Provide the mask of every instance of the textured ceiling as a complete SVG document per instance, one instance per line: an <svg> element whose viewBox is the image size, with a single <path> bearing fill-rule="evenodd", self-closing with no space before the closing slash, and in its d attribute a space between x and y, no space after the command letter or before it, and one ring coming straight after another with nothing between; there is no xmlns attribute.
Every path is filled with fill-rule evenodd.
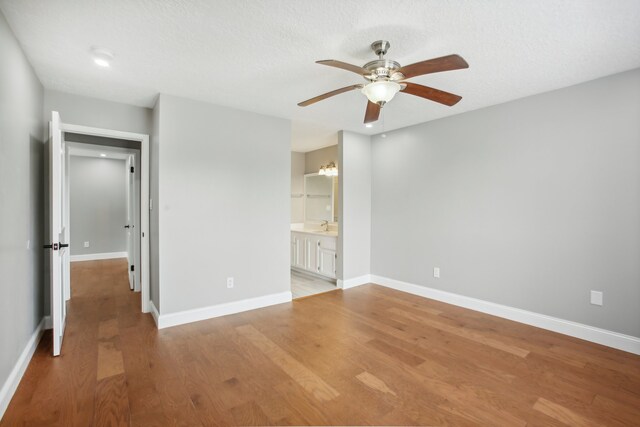
<svg viewBox="0 0 640 427"><path fill-rule="evenodd" d="M503 102L640 67L640 0L547 0L531 2L512 0L391 1L305 0L175 0L171 1L151 0L0 0L0 6L45 87L98 98L151 107L158 92L176 95L293 120L294 150L305 151L332 143L338 129L374 134ZM461 103L450 108L401 93L383 109L382 119L370 130L362 126L366 98L356 90L305 108L296 107L297 102L339 87L362 82L356 74L315 64L316 59L336 59L360 65L374 58L368 46L374 40L384 38L392 43L387 57L405 64L453 53L461 54L470 64L469 69L417 77L413 81L463 95ZM99 68L91 61L89 50L94 44L114 51L115 59L110 69Z"/></svg>

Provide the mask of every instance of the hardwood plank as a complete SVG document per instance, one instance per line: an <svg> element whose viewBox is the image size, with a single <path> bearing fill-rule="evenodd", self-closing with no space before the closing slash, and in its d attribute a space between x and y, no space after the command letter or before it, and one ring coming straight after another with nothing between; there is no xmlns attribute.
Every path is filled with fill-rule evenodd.
<svg viewBox="0 0 640 427"><path fill-rule="evenodd" d="M580 415L561 405L555 403L543 398L539 398L534 405L533 409L543 413L556 420L567 425L572 426L580 425L581 426L586 426L599 425L590 420L581 416Z"/></svg>
<svg viewBox="0 0 640 427"><path fill-rule="evenodd" d="M111 342L98 342L98 359L97 380L99 380L112 376L124 373L124 364L122 354L122 352L117 348L115 343L110 341Z"/></svg>
<svg viewBox="0 0 640 427"><path fill-rule="evenodd" d="M307 368L284 351L251 325L245 325L236 328L240 334L246 338L266 355L277 365L301 386L316 398L321 401L327 401L335 398L340 395L336 390Z"/></svg>
<svg viewBox="0 0 640 427"><path fill-rule="evenodd" d="M360 374L356 376L357 379L367 386L373 389L381 392L390 394L396 397L396 393L387 386L383 381L376 377L372 374L365 371Z"/></svg>
<svg viewBox="0 0 640 427"><path fill-rule="evenodd" d="M118 321L117 317L112 319L106 320L99 322L98 338L101 340L108 340L113 338L119 335L119 330Z"/></svg>
<svg viewBox="0 0 640 427"><path fill-rule="evenodd" d="M529 353L529 351L512 345L506 344L502 342L462 328L456 328L440 322L424 317L420 317L399 309L391 308L389 312L427 325L445 332L460 336L469 340L492 347L496 349L501 350L519 357L526 357Z"/></svg>
<svg viewBox="0 0 640 427"><path fill-rule="evenodd" d="M124 374L113 376L98 381L96 388L96 406L93 424L96 426L129 426L130 414L128 410L128 400L126 383Z"/></svg>
<svg viewBox="0 0 640 427"><path fill-rule="evenodd" d="M366 345L381 352L388 354L402 363L405 363L411 366L415 366L419 365L425 361L424 359L420 357L405 351L400 348L396 347L385 342L379 339L374 339L367 342Z"/></svg>
<svg viewBox="0 0 640 427"><path fill-rule="evenodd" d="M249 426L258 425L258 426L271 424L270 420L258 405L253 400L231 409L229 411L233 417L234 423L241 426Z"/></svg>
<svg viewBox="0 0 640 427"><path fill-rule="evenodd" d="M599 414L607 414L607 419L611 424L615 423L619 425L627 425L640 424L640 406L634 405L628 405L601 395L596 395L593 401L593 407L597 412Z"/></svg>

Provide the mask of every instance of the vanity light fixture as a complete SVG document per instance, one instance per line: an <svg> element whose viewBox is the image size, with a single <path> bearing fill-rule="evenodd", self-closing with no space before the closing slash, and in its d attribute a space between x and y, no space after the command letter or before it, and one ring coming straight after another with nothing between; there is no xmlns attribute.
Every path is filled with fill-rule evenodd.
<svg viewBox="0 0 640 427"><path fill-rule="evenodd" d="M333 161L326 165L322 165L318 173L319 175L328 176L338 176L338 169L334 162Z"/></svg>

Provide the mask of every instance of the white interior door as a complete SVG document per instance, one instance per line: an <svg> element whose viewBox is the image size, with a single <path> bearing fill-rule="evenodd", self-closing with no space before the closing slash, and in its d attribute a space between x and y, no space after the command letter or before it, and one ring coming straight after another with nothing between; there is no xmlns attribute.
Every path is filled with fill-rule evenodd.
<svg viewBox="0 0 640 427"><path fill-rule="evenodd" d="M65 176L66 156L59 113L53 111L50 126L50 145L49 162L50 178L49 183L50 219L50 227L49 244L45 246L50 249L50 278L51 312L53 331L53 356L59 356L61 349L65 328L66 312L66 300L64 290L68 284L69 276L68 230L64 223L68 218L65 200L66 189Z"/></svg>
<svg viewBox="0 0 640 427"><path fill-rule="evenodd" d="M127 235L127 253L130 289L134 289L136 285L135 280L135 274L133 270L135 267L135 233L135 190L134 173L135 157L131 154L127 161L127 190L127 223L125 227Z"/></svg>

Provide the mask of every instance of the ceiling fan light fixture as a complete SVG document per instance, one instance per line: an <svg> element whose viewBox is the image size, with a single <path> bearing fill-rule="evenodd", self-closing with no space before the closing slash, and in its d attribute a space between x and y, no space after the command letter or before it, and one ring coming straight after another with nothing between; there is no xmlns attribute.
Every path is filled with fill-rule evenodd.
<svg viewBox="0 0 640 427"><path fill-rule="evenodd" d="M390 101L401 88L400 84L393 81L385 80L369 83L361 89L362 93L367 97L370 102L382 105L383 104Z"/></svg>

